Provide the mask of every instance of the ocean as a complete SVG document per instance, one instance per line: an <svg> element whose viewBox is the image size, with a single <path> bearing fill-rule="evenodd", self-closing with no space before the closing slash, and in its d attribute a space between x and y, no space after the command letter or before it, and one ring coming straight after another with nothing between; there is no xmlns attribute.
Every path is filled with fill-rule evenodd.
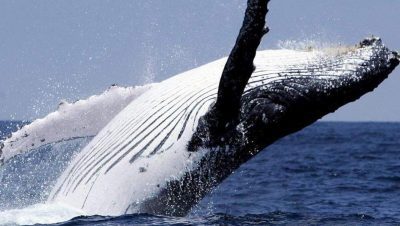
<svg viewBox="0 0 400 226"><path fill-rule="evenodd" d="M46 199L52 185L76 152L90 140L90 138L48 145L28 154L17 157L0 169L0 224L30 224L52 222L59 222L54 225L222 225L400 225L400 123L358 123L336 122L319 122L301 131L286 137L268 147L239 169L196 206L187 217L170 217L136 214L117 217L97 216L88 217L69 212L61 207L50 207L42 204ZM10 122L2 121L0 125L0 137L4 137L16 130L20 122Z"/></svg>

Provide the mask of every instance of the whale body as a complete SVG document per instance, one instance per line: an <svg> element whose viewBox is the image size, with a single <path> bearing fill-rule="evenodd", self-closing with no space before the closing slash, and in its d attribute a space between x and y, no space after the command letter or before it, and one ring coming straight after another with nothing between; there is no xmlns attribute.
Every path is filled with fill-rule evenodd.
<svg viewBox="0 0 400 226"><path fill-rule="evenodd" d="M301 129L325 115L371 91L384 80L399 63L397 54L388 50L379 39L369 39L354 47L346 47L317 50L267 50L258 52L254 61L256 69L247 84L241 99L240 121L227 139L222 139L215 142L207 140L203 133L198 134L202 119L215 102L222 71L227 59L224 58L170 78L153 86L130 103L97 134L94 138L74 159L57 182L48 199L48 203L60 203L81 209L89 215L118 215L130 213L147 213L180 216L184 215L210 191L240 166L277 139ZM200 146L194 150L188 150L188 142L195 136L211 145Z"/></svg>

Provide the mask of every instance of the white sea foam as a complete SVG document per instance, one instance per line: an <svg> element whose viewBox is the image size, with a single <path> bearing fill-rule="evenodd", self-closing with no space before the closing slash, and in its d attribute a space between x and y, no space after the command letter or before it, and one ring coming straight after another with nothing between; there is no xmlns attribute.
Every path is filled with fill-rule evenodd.
<svg viewBox="0 0 400 226"><path fill-rule="evenodd" d="M60 204L37 204L21 209L13 209L0 212L0 225L24 225L45 224L49 224L67 221L75 217L85 215L85 213L81 210L70 207L66 205Z"/></svg>

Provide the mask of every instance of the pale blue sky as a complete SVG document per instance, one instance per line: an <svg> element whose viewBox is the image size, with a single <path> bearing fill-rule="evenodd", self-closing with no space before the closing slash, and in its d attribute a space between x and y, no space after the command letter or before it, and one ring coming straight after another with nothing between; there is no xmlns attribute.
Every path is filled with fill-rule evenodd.
<svg viewBox="0 0 400 226"><path fill-rule="evenodd" d="M31 119L42 116L55 109L61 99L74 100L102 92L110 85L116 83L122 85L140 85L150 80L159 81L173 75L227 55L232 47L241 24L246 0L115 0L111 1L99 0L66 0L18 1L2 0L0 10L0 119ZM373 34L380 36L390 48L400 50L399 0L271 0L268 21L271 31L264 39L260 49L277 48L279 41L312 39L321 42L329 42L354 44L366 36ZM325 118L329 120L400 121L400 69L371 94Z"/></svg>

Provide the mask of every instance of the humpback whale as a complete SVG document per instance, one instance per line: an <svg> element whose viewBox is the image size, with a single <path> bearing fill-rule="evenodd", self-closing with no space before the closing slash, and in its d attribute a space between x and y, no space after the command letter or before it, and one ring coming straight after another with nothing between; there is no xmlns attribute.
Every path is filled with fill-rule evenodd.
<svg viewBox="0 0 400 226"><path fill-rule="evenodd" d="M366 39L356 46L323 49L293 50L268 50L256 52L262 36L269 31L264 26L268 0L249 0L243 25L235 46L230 56L178 75L156 84L135 98L104 126L87 146L77 154L57 181L48 198L48 203L59 203L80 209L89 215L119 215L129 213L146 213L176 216L183 216L210 191L243 164L278 139L301 129L327 114L373 90L399 65L399 55L385 47L379 38ZM19 152L6 147L10 155ZM53 137L52 141L65 138L61 135ZM26 127L34 131L38 126ZM91 133L98 132L96 128Z"/></svg>
<svg viewBox="0 0 400 226"><path fill-rule="evenodd" d="M254 62L256 69L248 81L240 100L239 120L234 126L230 126L224 135L218 138L205 136L207 129L202 123L217 99L219 82L227 57L170 78L157 84L134 100L102 129L98 134L74 159L59 179L47 201L66 204L83 210L88 214L111 215L119 215L127 213L147 213L178 216L183 216L213 188L240 166L276 140L286 135L297 131L347 103L355 100L376 87L386 78L399 63L398 54L387 49L377 37L363 40L358 46L315 50L296 51L292 50L269 50L257 52Z"/></svg>

